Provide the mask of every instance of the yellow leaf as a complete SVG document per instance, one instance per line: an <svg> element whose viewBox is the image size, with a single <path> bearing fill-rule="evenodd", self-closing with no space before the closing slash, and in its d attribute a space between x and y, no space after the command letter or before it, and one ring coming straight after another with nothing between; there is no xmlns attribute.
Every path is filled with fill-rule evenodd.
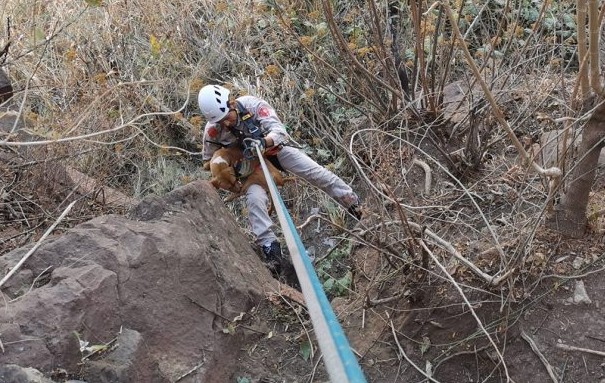
<svg viewBox="0 0 605 383"><path fill-rule="evenodd" d="M194 116L192 116L189 120L189 121L193 126L197 127L201 127L202 121L202 117L198 115Z"/></svg>
<svg viewBox="0 0 605 383"><path fill-rule="evenodd" d="M38 114L34 113L36 112L27 112L25 116L27 120L28 119L32 121L35 122L38 120Z"/></svg>
<svg viewBox="0 0 605 383"><path fill-rule="evenodd" d="M106 85L107 82L106 73L102 72L100 72L93 77L93 79L97 84L102 85Z"/></svg>
<svg viewBox="0 0 605 383"><path fill-rule="evenodd" d="M309 36L302 36L300 39L301 44L308 47L309 46L313 43L314 39L313 37Z"/></svg>
<svg viewBox="0 0 605 383"><path fill-rule="evenodd" d="M204 80L200 78L194 78L189 85L189 89L197 94L204 84Z"/></svg>
<svg viewBox="0 0 605 383"><path fill-rule="evenodd" d="M271 64L267 66L265 70L266 70L267 75L268 75L271 77L275 77L279 75L281 71L279 67L276 65Z"/></svg>
<svg viewBox="0 0 605 383"><path fill-rule="evenodd" d="M160 42L154 34L150 35L150 39L151 55L156 58L159 57L161 49L161 44Z"/></svg>
<svg viewBox="0 0 605 383"><path fill-rule="evenodd" d="M97 7L102 5L102 0L85 0L86 3L91 6Z"/></svg>
<svg viewBox="0 0 605 383"><path fill-rule="evenodd" d="M72 48L69 48L65 54L65 57L68 62L71 62L75 60L77 56L77 52L76 49Z"/></svg>

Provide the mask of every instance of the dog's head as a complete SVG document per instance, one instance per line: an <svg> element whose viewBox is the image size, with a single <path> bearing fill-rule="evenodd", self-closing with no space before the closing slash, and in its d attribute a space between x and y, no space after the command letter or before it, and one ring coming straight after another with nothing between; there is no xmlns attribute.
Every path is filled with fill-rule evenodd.
<svg viewBox="0 0 605 383"><path fill-rule="evenodd" d="M211 182L214 188L228 190L232 192L238 192L241 186L237 179L235 171L233 167L228 160L219 154L213 157L210 163L210 169L212 176Z"/></svg>
<svg viewBox="0 0 605 383"><path fill-rule="evenodd" d="M227 168L220 176L211 178L211 182L214 188L227 190L235 193L239 192L241 188L241 183L237 179L234 172L233 168Z"/></svg>

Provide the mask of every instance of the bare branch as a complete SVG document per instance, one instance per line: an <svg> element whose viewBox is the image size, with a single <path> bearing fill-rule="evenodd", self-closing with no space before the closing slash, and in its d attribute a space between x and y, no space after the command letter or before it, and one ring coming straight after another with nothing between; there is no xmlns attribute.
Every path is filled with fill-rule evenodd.
<svg viewBox="0 0 605 383"><path fill-rule="evenodd" d="M18 270L33 253L39 248L42 243L51 233L56 227L65 217L69 212L77 201L72 201L67 207L59 217L49 228L44 234L36 243L22 258L9 272L0 282L0 287L4 285L8 279L18 271Z"/></svg>
<svg viewBox="0 0 605 383"><path fill-rule="evenodd" d="M488 86L482 77L471 55L459 29L457 21L448 3L442 2L451 23L450 24L459 41L467 62L469 65L476 79L482 88L484 93L492 108L494 114L496 118L505 131L519 153L532 168L540 174L552 178L557 178L561 176L561 170L556 167L545 169L538 165L527 152L517 137L505 118L493 95Z"/></svg>
<svg viewBox="0 0 605 383"><path fill-rule="evenodd" d="M549 375L551 379L554 383L558 383L558 379L554 370L554 369L538 348L536 344L532 338L526 333L523 330L521 333L522 338L526 340L529 344L532 350L539 358L546 368Z"/></svg>

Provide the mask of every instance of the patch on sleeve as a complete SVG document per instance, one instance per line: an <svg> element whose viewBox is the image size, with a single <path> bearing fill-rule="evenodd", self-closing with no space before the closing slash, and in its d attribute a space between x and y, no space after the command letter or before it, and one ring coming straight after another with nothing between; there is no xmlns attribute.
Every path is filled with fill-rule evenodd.
<svg viewBox="0 0 605 383"><path fill-rule="evenodd" d="M214 139L215 138L217 137L219 133L218 129L214 126L208 129L207 133L209 137Z"/></svg>
<svg viewBox="0 0 605 383"><path fill-rule="evenodd" d="M271 109L269 107L263 106L257 112L259 117L264 118L268 117L273 114Z"/></svg>

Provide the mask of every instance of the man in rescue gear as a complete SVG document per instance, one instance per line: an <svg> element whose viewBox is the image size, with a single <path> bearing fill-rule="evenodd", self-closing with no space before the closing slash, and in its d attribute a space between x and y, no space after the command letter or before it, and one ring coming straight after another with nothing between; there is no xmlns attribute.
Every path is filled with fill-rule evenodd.
<svg viewBox="0 0 605 383"><path fill-rule="evenodd" d="M214 152L222 147L237 145L243 149L245 156L254 156L256 152L252 144L258 145L265 157L279 168L304 179L322 190L339 203L358 220L361 218L360 201L356 193L340 178L314 161L299 149L288 145L290 138L284 126L272 106L262 99L248 95L230 99L230 90L218 85L206 85L200 91L198 97L200 111L207 121L203 135L203 155L204 167L207 168ZM261 247L270 269L278 274L284 271L285 266L280 244L272 228L273 223L268 213L267 207L270 197L260 185L252 184L246 192L246 201L248 209L248 219L257 244Z"/></svg>

